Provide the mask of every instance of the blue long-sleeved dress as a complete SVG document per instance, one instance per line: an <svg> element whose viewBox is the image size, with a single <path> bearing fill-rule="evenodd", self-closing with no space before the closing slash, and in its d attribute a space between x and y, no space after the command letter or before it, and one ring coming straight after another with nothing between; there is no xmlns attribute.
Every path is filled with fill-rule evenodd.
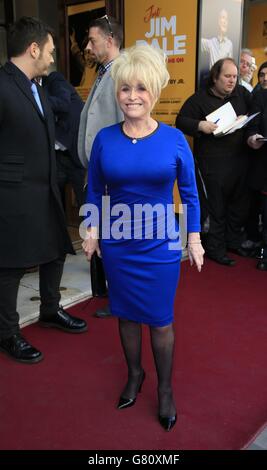
<svg viewBox="0 0 267 470"><path fill-rule="evenodd" d="M193 158L186 139L181 132L160 122L157 128L152 134L134 141L123 133L122 124L118 124L102 129L96 136L92 150L89 168L87 202L98 207L102 228L101 251L108 284L110 307L112 314L119 317L157 327L170 324L173 320L173 304L179 276L181 251L176 245L178 225L173 214L173 188L176 177L182 202L187 205L187 232L200 232L200 213ZM108 195L110 199L101 199L104 194ZM91 225L98 224L91 217Z"/></svg>

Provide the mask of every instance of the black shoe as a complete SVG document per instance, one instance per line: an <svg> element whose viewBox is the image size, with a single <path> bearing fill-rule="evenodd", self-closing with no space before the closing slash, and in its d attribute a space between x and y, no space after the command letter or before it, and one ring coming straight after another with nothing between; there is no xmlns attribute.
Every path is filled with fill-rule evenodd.
<svg viewBox="0 0 267 470"><path fill-rule="evenodd" d="M22 334L18 333L6 339L0 339L0 351L4 352L13 359L19 362L26 363L30 364L40 362L43 358L42 353L29 344L21 335Z"/></svg>
<svg viewBox="0 0 267 470"><path fill-rule="evenodd" d="M117 406L118 409L122 409L130 407L134 405L136 401L136 397L134 398L126 398L122 396L121 396L119 400L119 402ZM143 383L145 379L145 372L143 369L143 373L141 381L138 389L138 393L140 393L141 392Z"/></svg>
<svg viewBox="0 0 267 470"><path fill-rule="evenodd" d="M207 257L216 262L219 264L226 266L232 267L236 265L236 264L235 260L234 260L230 258L229 259L227 255L219 256L218 256L207 254L206 253Z"/></svg>
<svg viewBox="0 0 267 470"><path fill-rule="evenodd" d="M257 264L256 268L259 270L263 271L267 271L267 259L261 259Z"/></svg>
<svg viewBox="0 0 267 470"><path fill-rule="evenodd" d="M107 306L97 310L94 314L93 316L97 317L98 318L102 318L111 317L112 315L110 311L109 305L107 305Z"/></svg>
<svg viewBox="0 0 267 470"><path fill-rule="evenodd" d="M175 416L169 417L164 417L160 415L158 416L159 422L163 428L167 431L170 431L174 426L177 420L177 414L173 415Z"/></svg>
<svg viewBox="0 0 267 470"><path fill-rule="evenodd" d="M249 256L253 258L259 258L260 260L261 256L263 247L262 246L262 242L258 241L255 242L251 240L246 240L241 244L241 248L244 249L249 252Z"/></svg>
<svg viewBox="0 0 267 470"><path fill-rule="evenodd" d="M228 248L228 251L242 257L253 257L255 250L242 248L243 247L238 247L240 248Z"/></svg>
<svg viewBox="0 0 267 470"><path fill-rule="evenodd" d="M46 317L43 315L40 316L39 324L43 327L51 327L58 328L64 331L71 333L81 333L87 331L87 325L85 321L71 315L67 312L60 306L57 311L55 315Z"/></svg>

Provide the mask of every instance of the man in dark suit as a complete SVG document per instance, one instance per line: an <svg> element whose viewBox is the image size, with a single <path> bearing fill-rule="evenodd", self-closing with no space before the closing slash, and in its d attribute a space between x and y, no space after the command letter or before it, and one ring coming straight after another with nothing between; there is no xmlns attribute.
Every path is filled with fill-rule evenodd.
<svg viewBox="0 0 267 470"><path fill-rule="evenodd" d="M19 283L27 267L39 265L40 277L40 323L46 327L55 327L71 333L86 331L87 327L84 321L71 316L59 306L60 297L59 289L66 253L74 253L66 227L64 213L57 184L56 165L54 151L54 139L53 114L41 88L33 82L35 77L45 75L53 60L54 43L52 29L35 18L23 17L12 26L8 33L8 56L10 60L0 69L0 231L1 235L0 254L0 350L19 362L32 363L39 362L42 358L42 353L29 344L21 335L19 329L19 316L16 310L16 305Z"/></svg>
<svg viewBox="0 0 267 470"><path fill-rule="evenodd" d="M65 187L67 183L71 183L79 207L84 203L84 194L83 190L85 179L85 175L86 171L81 163L78 155L77 144L80 116L84 103L74 88L64 77L60 72L51 72L48 76L43 77L42 84L47 96L55 118L55 135L56 139L55 143L57 167L58 183L64 206L65 198Z"/></svg>
<svg viewBox="0 0 267 470"><path fill-rule="evenodd" d="M258 112L259 114L250 122L246 131L247 143L254 151L251 160L250 170L248 179L249 185L252 189L257 197L258 207L256 205L255 210L256 214L261 213L262 219L261 244L261 253L260 258L257 264L257 269L263 271L267 271L267 176L266 141L264 140L267 136L267 87L261 86L257 92L253 93L253 98L251 110L251 114ZM258 220L256 219L254 232L255 230L256 232ZM267 73L267 62L266 65L266 75ZM259 70L263 70L261 66Z"/></svg>

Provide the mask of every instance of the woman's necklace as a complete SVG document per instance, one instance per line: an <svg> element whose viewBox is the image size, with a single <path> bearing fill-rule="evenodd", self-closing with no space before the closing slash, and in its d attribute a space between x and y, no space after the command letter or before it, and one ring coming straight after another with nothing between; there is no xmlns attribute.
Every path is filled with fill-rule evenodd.
<svg viewBox="0 0 267 470"><path fill-rule="evenodd" d="M157 124L154 130L154 126L151 126L151 128L147 129L140 133L139 131L139 136L132 137L131 134L132 133L127 130L127 127L124 122L123 128L124 132L131 140L132 144L136 144L138 141L138 140L148 136L152 133L153 133L158 126L158 123L155 124Z"/></svg>

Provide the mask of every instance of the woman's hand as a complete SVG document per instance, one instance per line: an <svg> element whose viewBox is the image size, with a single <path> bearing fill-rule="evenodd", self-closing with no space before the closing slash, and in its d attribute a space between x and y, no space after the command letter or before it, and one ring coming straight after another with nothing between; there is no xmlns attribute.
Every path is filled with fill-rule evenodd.
<svg viewBox="0 0 267 470"><path fill-rule="evenodd" d="M99 244L96 231L93 228L88 230L87 231L86 237L82 244L82 247L84 251L88 261L90 261L95 251L100 258L101 256L101 252L99 246Z"/></svg>
<svg viewBox="0 0 267 470"><path fill-rule="evenodd" d="M191 266L195 263L198 270L200 272L202 267L204 263L204 254L205 252L202 246L199 234L197 233L190 233L188 237L188 246L187 246L190 263Z"/></svg>

